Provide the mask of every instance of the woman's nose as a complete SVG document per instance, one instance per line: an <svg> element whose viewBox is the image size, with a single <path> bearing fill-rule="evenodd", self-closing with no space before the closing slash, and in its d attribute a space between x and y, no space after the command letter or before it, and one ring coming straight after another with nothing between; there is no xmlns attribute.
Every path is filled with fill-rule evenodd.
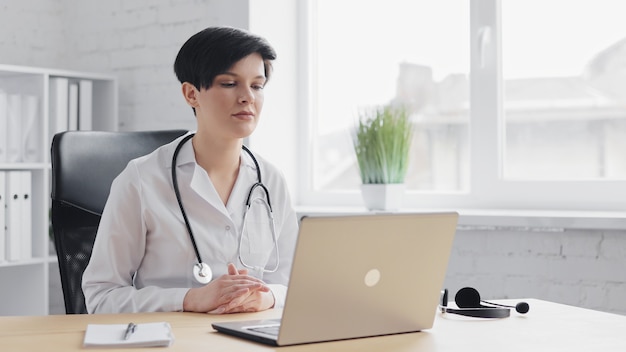
<svg viewBox="0 0 626 352"><path fill-rule="evenodd" d="M243 89L239 96L239 103L243 104L254 103L255 99L254 93L253 93L251 89Z"/></svg>

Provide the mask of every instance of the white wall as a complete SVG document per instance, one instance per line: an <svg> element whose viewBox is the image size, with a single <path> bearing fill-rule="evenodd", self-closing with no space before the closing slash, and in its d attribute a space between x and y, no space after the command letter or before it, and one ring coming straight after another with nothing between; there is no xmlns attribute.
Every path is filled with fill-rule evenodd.
<svg viewBox="0 0 626 352"><path fill-rule="evenodd" d="M451 298L461 287L470 286L477 288L484 299L503 298L535 298L626 315L626 245L626 231L601 230L560 229L556 231L547 231L536 228L527 228L523 230L513 228L494 231L479 229L457 230L447 274L445 285L451 292Z"/></svg>
<svg viewBox="0 0 626 352"><path fill-rule="evenodd" d="M65 49L65 35L62 17L62 0L3 0L0 4L0 63L5 64L32 66L60 67L59 63L65 62L68 56Z"/></svg>
<svg viewBox="0 0 626 352"><path fill-rule="evenodd" d="M120 130L136 130L178 128L194 128L195 122L191 109L184 103L180 90L180 86L173 72L173 63L178 50L185 40L198 31L212 25L226 25L248 29L249 19L248 0L206 0L202 1L186 0L163 0L109 1L87 0L82 1L66 0L3 0L0 13L0 63L7 64L59 68L81 71L114 73L119 78Z"/></svg>
<svg viewBox="0 0 626 352"><path fill-rule="evenodd" d="M228 25L247 29L248 15L247 0L221 1L188 1L184 0L170 1L99 1L95 0L83 1L64 0L64 22L68 30L67 41L73 54L67 65L76 70L114 72L119 80L121 130L134 130L180 128L192 129L195 125L195 119L190 108L184 103L178 82L173 71L173 62L180 47L191 35L211 25Z"/></svg>

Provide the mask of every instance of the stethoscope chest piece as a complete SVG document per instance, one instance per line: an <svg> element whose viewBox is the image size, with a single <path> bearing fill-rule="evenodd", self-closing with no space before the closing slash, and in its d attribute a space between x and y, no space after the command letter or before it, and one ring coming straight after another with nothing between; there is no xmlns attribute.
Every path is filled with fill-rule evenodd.
<svg viewBox="0 0 626 352"><path fill-rule="evenodd" d="M202 262L202 263L195 264L193 267L193 273L194 277L199 283L203 284L207 284L211 281L212 277L212 271L210 267L206 264Z"/></svg>

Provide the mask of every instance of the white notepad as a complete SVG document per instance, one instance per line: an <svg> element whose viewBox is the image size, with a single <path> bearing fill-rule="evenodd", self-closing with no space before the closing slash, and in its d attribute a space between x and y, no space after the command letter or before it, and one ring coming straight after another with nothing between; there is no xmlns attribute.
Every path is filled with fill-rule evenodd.
<svg viewBox="0 0 626 352"><path fill-rule="evenodd" d="M128 339L124 340L127 324L88 324L85 334L84 341L84 347L109 347L113 348L118 347L158 347L169 346L173 343L174 339L170 324L166 322L157 322L153 323L146 323L138 324L134 332Z"/></svg>

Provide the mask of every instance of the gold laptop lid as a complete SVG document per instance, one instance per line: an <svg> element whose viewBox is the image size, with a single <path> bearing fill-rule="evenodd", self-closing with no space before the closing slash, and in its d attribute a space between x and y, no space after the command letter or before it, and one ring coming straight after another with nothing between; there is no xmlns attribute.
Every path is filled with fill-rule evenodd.
<svg viewBox="0 0 626 352"><path fill-rule="evenodd" d="M431 328L433 324L441 288L443 284L458 219L458 213L439 213L371 214L365 215L322 217L306 217L302 219L278 341L278 345L285 345L382 335L416 331Z"/></svg>

